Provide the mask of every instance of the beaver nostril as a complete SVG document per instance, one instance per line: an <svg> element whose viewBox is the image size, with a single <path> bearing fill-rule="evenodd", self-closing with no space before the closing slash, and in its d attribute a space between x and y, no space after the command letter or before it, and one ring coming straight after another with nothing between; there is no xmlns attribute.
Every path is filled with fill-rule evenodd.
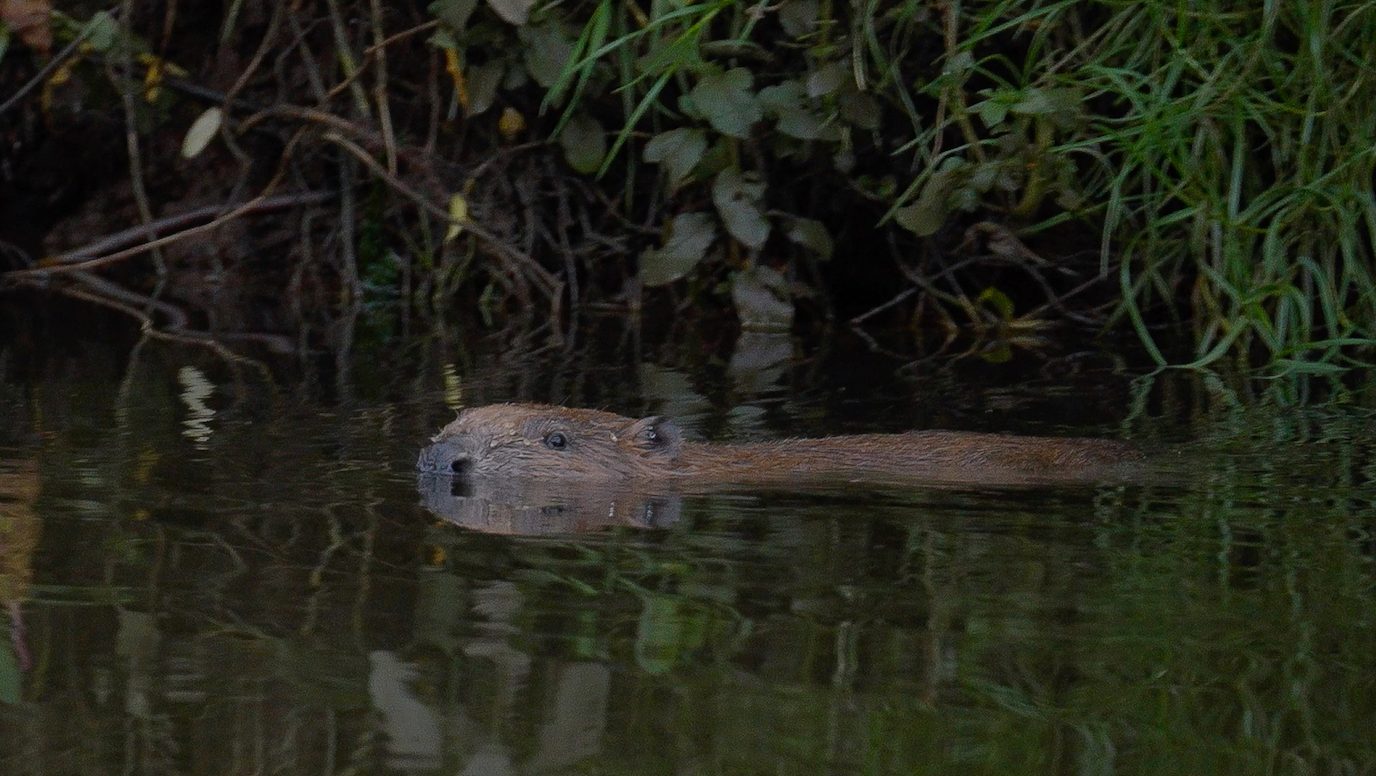
<svg viewBox="0 0 1376 776"><path fill-rule="evenodd" d="M451 471L456 474L464 474L468 472L470 468L470 461L465 458L457 458L450 465Z"/></svg>

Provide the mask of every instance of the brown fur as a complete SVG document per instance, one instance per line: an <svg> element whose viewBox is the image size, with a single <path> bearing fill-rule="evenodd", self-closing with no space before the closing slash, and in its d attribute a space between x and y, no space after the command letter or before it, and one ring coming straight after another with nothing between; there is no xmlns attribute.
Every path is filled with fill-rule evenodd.
<svg viewBox="0 0 1376 776"><path fill-rule="evenodd" d="M501 404L469 409L440 431L420 456L418 469L430 472L454 472L476 478L503 477L580 482L677 482L696 485L840 480L1013 484L1114 479L1131 470L1142 455L1128 443L1106 439L1032 437L948 431L916 431L900 434L869 434L738 444L688 443L672 420L660 417L633 419L602 411L533 404Z"/></svg>

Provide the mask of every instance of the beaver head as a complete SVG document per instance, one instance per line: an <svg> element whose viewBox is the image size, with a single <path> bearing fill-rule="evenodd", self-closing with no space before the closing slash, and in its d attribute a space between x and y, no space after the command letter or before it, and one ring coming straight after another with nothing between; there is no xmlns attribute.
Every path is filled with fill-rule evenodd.
<svg viewBox="0 0 1376 776"><path fill-rule="evenodd" d="M423 472L453 474L476 478L503 477L579 480L583 481L646 478L666 475L682 449L682 434L672 421L656 416L637 420L602 411L533 404L499 404L464 410L455 421L444 427L421 453L416 467Z"/></svg>

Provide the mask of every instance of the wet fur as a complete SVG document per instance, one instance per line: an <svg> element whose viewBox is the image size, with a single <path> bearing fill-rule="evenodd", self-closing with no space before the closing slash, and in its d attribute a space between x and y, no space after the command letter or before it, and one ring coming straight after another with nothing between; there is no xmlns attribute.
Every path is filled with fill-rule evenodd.
<svg viewBox="0 0 1376 776"><path fill-rule="evenodd" d="M526 478L577 482L670 481L690 484L791 482L809 480L976 483L1009 484L1116 479L1132 473L1143 456L1132 446L1116 440L1019 436L949 431L923 431L791 439L745 444L686 443L678 426L665 417L629 418L603 411L536 404L500 404L468 409L438 433L421 454L417 466L422 471L459 474L476 478Z"/></svg>

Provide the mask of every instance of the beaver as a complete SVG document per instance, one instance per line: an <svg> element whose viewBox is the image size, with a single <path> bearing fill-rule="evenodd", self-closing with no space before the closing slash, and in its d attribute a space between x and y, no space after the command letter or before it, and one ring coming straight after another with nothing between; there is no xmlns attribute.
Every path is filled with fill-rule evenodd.
<svg viewBox="0 0 1376 776"><path fill-rule="evenodd" d="M686 442L675 422L659 415L635 419L604 411L537 404L497 404L467 409L442 429L421 452L416 466L421 472L459 475L469 479L510 478L579 483L637 482L703 489L721 485L849 481L918 482L964 484L1024 484L1124 479L1144 457L1132 444L1108 439L1038 437L951 431L913 431L895 434L867 434L732 444Z"/></svg>

